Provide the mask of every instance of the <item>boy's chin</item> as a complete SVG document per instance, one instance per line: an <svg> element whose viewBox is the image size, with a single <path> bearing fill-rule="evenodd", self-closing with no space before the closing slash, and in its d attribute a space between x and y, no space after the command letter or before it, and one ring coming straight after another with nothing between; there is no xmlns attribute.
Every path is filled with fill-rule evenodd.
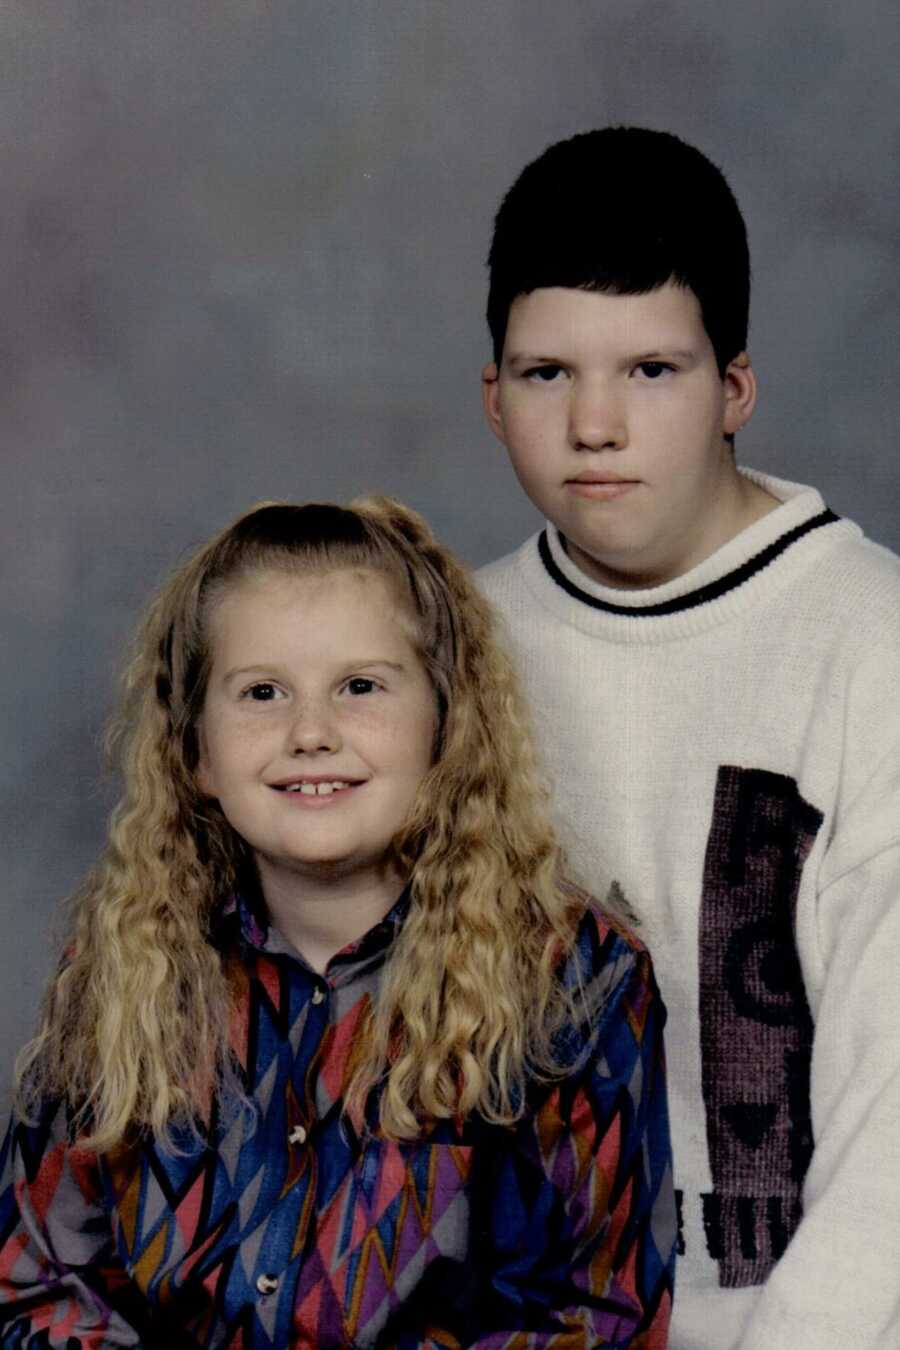
<svg viewBox="0 0 900 1350"><path fill-rule="evenodd" d="M638 550L602 550L594 546L589 550L569 537L565 537L565 546L567 554L576 567L592 582L613 589L632 591L652 588L672 579L678 573L668 574L664 568L653 568L640 554Z"/></svg>

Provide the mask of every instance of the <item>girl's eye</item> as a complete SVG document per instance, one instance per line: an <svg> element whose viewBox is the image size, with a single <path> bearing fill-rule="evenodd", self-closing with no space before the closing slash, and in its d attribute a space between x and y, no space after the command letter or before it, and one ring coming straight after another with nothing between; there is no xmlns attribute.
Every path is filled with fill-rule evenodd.
<svg viewBox="0 0 900 1350"><path fill-rule="evenodd" d="M549 383L555 381L563 372L563 368L557 364L548 363L536 366L526 369L523 373L523 378L537 382L542 382Z"/></svg>
<svg viewBox="0 0 900 1350"><path fill-rule="evenodd" d="M268 682L259 682L249 687L244 693L243 697L256 701L264 702L271 701L279 697L280 692L275 684Z"/></svg>
<svg viewBox="0 0 900 1350"><path fill-rule="evenodd" d="M655 380L667 372L671 372L674 368L670 365L664 362L656 361L646 361L640 363L637 368L646 379Z"/></svg>
<svg viewBox="0 0 900 1350"><path fill-rule="evenodd" d="M365 677L354 677L347 682L346 689L352 695L364 695L370 693L377 688L376 682L372 679Z"/></svg>

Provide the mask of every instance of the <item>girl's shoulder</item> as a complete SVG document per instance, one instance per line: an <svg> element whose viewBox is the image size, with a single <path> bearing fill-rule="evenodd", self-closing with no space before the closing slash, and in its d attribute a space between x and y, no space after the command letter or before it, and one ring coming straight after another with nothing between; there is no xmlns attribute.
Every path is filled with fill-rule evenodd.
<svg viewBox="0 0 900 1350"><path fill-rule="evenodd" d="M562 979L570 993L572 1006L576 1011L572 1030L590 1043L613 1023L624 1020L635 1030L644 1026L649 1013L654 1009L665 1017L648 949L623 918L616 894L612 896L613 905L601 903L582 891L584 909L573 946L563 966Z"/></svg>
<svg viewBox="0 0 900 1350"><path fill-rule="evenodd" d="M637 920L627 903L618 882L612 882L605 898L602 902L579 886L572 885L570 889L583 906L583 915L579 926L576 944L579 948L586 945L603 963L630 954L634 964L652 966L647 947L635 931Z"/></svg>

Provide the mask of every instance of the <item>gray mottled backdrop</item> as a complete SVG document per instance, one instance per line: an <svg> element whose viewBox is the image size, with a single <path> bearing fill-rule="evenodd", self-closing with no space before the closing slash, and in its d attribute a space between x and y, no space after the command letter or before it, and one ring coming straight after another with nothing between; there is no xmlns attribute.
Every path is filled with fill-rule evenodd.
<svg viewBox="0 0 900 1350"><path fill-rule="evenodd" d="M761 405L738 445L742 460L822 484L830 503L900 549L897 240L900 172L896 77L900 38L895 0L813 5L807 0L678 0L666 6L641 0L368 0L5 0L0 10L2 529L2 764L0 780L5 913L0 968L0 1083L30 1025L50 959L49 916L97 852L112 791L100 773L98 744L122 647L144 596L182 552L254 500L270 496L339 497L378 488L406 497L474 564L509 549L536 521L481 420L477 373L488 352L482 317L489 228L500 195L522 165L549 142L592 125L624 120L673 130L698 144L726 169L748 216L756 275L751 348L761 381Z"/></svg>

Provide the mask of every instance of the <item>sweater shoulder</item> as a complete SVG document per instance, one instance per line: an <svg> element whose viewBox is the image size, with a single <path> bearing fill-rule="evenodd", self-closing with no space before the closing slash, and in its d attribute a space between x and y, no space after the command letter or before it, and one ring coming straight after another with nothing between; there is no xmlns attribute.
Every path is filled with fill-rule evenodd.
<svg viewBox="0 0 900 1350"><path fill-rule="evenodd" d="M828 571L842 579L839 597L846 606L851 601L868 600L871 604L896 606L900 588L900 557L889 549L859 532L842 539L830 558Z"/></svg>
<svg viewBox="0 0 900 1350"><path fill-rule="evenodd" d="M540 533L536 533L523 542L517 549L477 569L474 575L475 582L490 601L501 605L505 597L521 588L521 570L524 558L536 550Z"/></svg>
<svg viewBox="0 0 900 1350"><path fill-rule="evenodd" d="M856 660L864 659L867 653L892 651L900 655L900 556L855 530L836 539L832 548L811 562L805 573L796 577L791 602L796 610L817 611L818 619L833 633L834 645L856 653Z"/></svg>

